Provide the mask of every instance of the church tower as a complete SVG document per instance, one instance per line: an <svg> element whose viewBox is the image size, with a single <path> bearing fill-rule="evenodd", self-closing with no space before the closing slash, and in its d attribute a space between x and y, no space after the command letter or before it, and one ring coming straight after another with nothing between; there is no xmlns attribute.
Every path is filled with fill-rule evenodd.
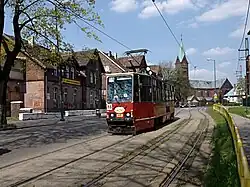
<svg viewBox="0 0 250 187"><path fill-rule="evenodd" d="M185 53L182 37L181 36L181 41L179 51L179 53L176 59L175 66L175 67L179 69L180 67L181 73L187 81L188 83L189 78L189 74L188 63Z"/></svg>

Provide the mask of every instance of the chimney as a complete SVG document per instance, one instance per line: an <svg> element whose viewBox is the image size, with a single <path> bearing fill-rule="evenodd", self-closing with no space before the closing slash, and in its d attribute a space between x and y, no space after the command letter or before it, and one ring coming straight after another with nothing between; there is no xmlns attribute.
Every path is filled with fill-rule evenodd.
<svg viewBox="0 0 250 187"><path fill-rule="evenodd" d="M119 54L115 53L115 59L119 58L118 57L117 55Z"/></svg>
<svg viewBox="0 0 250 187"><path fill-rule="evenodd" d="M113 52L109 51L109 57L112 57L112 53Z"/></svg>

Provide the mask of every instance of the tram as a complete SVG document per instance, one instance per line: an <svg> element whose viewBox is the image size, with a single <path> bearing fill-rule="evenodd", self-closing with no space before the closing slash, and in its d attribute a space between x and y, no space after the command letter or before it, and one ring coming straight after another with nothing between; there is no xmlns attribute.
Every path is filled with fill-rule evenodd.
<svg viewBox="0 0 250 187"><path fill-rule="evenodd" d="M174 86L167 82L148 73L143 73L130 72L126 73L114 73L107 75L106 84L107 91L106 96L107 116L108 132L113 134L116 133L129 133L135 135L140 131L147 129L153 129L158 125L168 120L173 120L175 111L174 105L175 99L174 94Z"/></svg>

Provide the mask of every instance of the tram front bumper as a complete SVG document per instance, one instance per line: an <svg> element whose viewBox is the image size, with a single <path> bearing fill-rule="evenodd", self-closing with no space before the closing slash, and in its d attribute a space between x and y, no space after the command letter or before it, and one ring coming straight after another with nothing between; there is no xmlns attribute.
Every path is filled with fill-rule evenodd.
<svg viewBox="0 0 250 187"><path fill-rule="evenodd" d="M108 132L111 133L117 133L128 134L126 133L130 134L133 134L135 131L135 126L118 126L112 125L111 127L111 124L108 128Z"/></svg>

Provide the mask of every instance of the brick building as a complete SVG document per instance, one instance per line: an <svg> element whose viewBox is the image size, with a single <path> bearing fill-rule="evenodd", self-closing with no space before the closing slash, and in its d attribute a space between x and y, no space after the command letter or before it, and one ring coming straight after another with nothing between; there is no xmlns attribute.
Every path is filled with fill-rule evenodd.
<svg viewBox="0 0 250 187"><path fill-rule="evenodd" d="M176 59L175 64L175 68L176 68L182 72L179 74L182 74L184 78L184 81L185 79L188 83L189 78L189 74L188 61L185 54L185 51L182 39L181 40L179 51L179 53Z"/></svg>
<svg viewBox="0 0 250 187"><path fill-rule="evenodd" d="M74 53L73 56L67 55L63 55L64 63L62 67L63 96L65 110L86 109L93 109L101 107L101 99L102 77L102 73L105 72L99 57L98 52L95 48L94 50L84 51L79 51ZM28 107L40 109L43 111L47 109L47 111L58 111L60 108L60 86L59 81L60 71L58 68L45 63L41 64L35 63L30 63L26 65L26 82L27 92L25 95L25 107Z"/></svg>
<svg viewBox="0 0 250 187"><path fill-rule="evenodd" d="M185 78L183 79L188 81L192 89L189 99L192 98L196 98L200 101L211 101L213 100L214 92L214 81L198 80L190 80L189 78L189 74L188 61L185 55L183 42L181 38L181 43L178 56L177 56L175 64L175 67L179 69L184 77ZM227 78L223 78L225 79L216 80L216 86L217 94L221 97L222 97L233 88L232 84L230 82Z"/></svg>
<svg viewBox="0 0 250 187"><path fill-rule="evenodd" d="M35 44L26 42L26 51L22 51L18 56L18 62L22 62L25 71L21 71L20 63L17 63L12 69L10 77L11 78L8 84L8 92L7 100L9 101L20 100L24 102L22 107L31 108L45 112L56 111L60 111L60 98L61 96L59 80L60 71L58 67L54 66L49 63L49 56L50 52L46 49ZM86 51L80 51L71 55L67 54L63 54L62 76L64 108L67 110L80 109L92 109L101 107L102 74L105 72L97 49ZM7 40L13 40L12 36L6 36Z"/></svg>
<svg viewBox="0 0 250 187"><path fill-rule="evenodd" d="M116 59L116 61L120 66L124 67L127 72L138 72L146 69L147 68L147 64L146 60L145 55L133 55L133 57L127 56L129 57L120 57Z"/></svg>
<svg viewBox="0 0 250 187"><path fill-rule="evenodd" d="M37 60L33 61L26 62L26 91L25 95L24 102L25 107L32 108L46 112L57 111L60 109L60 90L59 77L60 73L60 69L47 63ZM77 74L79 67L76 60L72 57L73 58L69 58L64 57L66 63L62 67L62 73L63 93L64 107L66 110L75 109L82 109L82 82L83 76Z"/></svg>
<svg viewBox="0 0 250 187"><path fill-rule="evenodd" d="M195 80L194 80L190 80L190 84L193 89L193 93L196 97L201 98L201 97L206 99L208 101L212 100L214 95L214 81ZM226 78L222 79L220 79L216 81L216 90L217 94L221 94L222 99L223 97L223 96L229 92L233 87L233 86L230 81Z"/></svg>
<svg viewBox="0 0 250 187"><path fill-rule="evenodd" d="M102 85L103 73L105 73L104 67L102 61L102 59L99 54L99 50L97 49L92 49L92 50L76 52L74 55L79 65L79 68L80 72L85 76L82 80L83 105L82 109L89 109L102 108Z"/></svg>

